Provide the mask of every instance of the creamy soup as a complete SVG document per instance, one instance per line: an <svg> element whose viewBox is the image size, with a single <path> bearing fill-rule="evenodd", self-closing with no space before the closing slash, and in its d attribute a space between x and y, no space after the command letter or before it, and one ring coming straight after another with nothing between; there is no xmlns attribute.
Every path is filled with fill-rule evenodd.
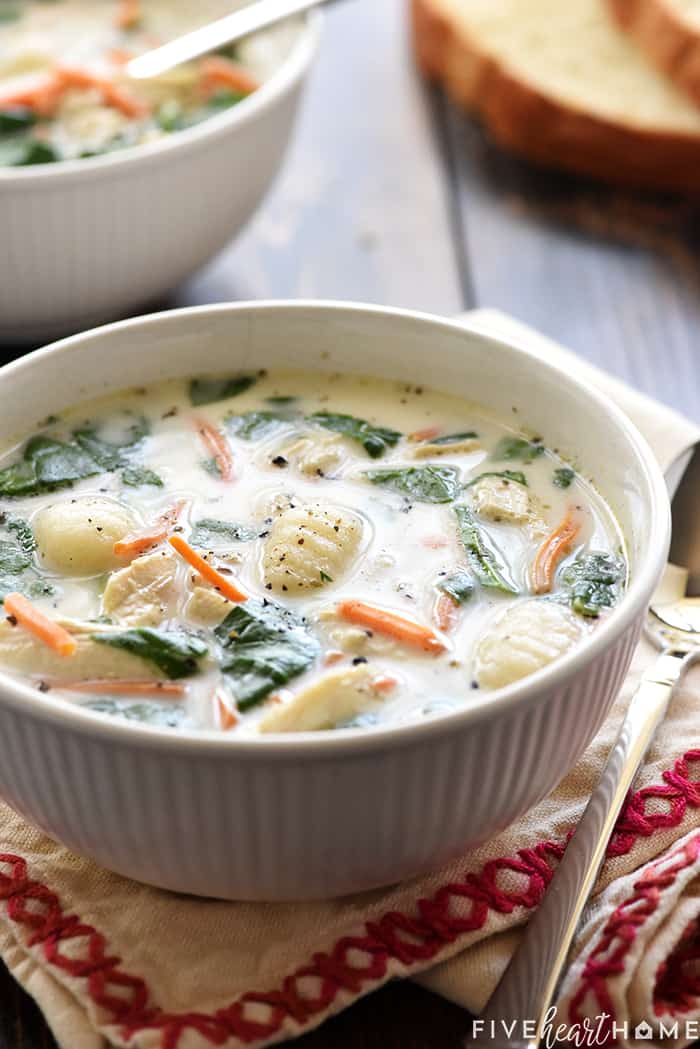
<svg viewBox="0 0 700 1049"><path fill-rule="evenodd" d="M239 103L273 73L289 52L296 30L287 25L258 35L231 47L147 81L131 81L124 68L129 59L241 6L230 0L203 0L195 5L188 0L0 0L0 166L20 166L93 156L124 147L146 143L198 123Z"/></svg>
<svg viewBox="0 0 700 1049"><path fill-rule="evenodd" d="M519 430L517 415L503 421L455 396L378 379L290 371L199 378L135 390L67 412L5 453L0 470L0 584L6 618L0 624L0 666L28 678L38 689L107 714L163 726L216 729L239 735L393 724L463 708L481 695L536 672L584 640L619 600L627 580L623 540L613 515L595 488L537 434Z"/></svg>

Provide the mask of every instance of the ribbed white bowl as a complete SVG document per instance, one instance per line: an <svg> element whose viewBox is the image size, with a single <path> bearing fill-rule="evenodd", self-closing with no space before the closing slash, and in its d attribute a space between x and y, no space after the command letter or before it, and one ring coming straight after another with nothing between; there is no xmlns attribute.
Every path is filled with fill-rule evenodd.
<svg viewBox="0 0 700 1049"><path fill-rule="evenodd" d="M33 343L124 315L168 292L225 246L253 214L280 167L291 134L303 83L318 44L319 18L309 16L286 62L257 92L232 109L197 126L142 146L95 158L24 168L0 168L0 342Z"/></svg>
<svg viewBox="0 0 700 1049"><path fill-rule="evenodd" d="M617 609L580 648L529 679L489 695L466 693L464 710L394 729L346 730L244 741L212 732L177 733L112 721L0 676L0 794L31 821L76 850L125 875L179 891L241 899L300 899L348 893L405 878L448 860L508 824L545 795L567 772L600 726L627 671L648 600L668 554L669 510L663 479L643 439L611 403L525 351L445 321L409 313L341 304L280 303L214 306L129 321L69 339L0 370L0 442L82 398L128 385L199 372L294 364L329 371L337 369L428 384L462 394L505 414L517 407L521 421L536 428L554 447L572 452L612 505L627 536L632 570L631 586Z"/></svg>

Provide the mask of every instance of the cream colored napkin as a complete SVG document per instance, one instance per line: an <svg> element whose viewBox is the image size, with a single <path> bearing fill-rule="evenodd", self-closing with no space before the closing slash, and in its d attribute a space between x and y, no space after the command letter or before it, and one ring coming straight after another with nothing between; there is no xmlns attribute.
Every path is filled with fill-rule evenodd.
<svg viewBox="0 0 700 1049"><path fill-rule="evenodd" d="M514 947L518 928L537 904L609 750L626 703L650 654L640 647L629 678L605 726L577 766L552 795L491 843L426 878L353 898L305 905L234 904L181 897L129 882L71 854L4 807L0 808L0 954L14 975L37 1000L63 1049L104 1049L108 1044L146 1049L238 1049L261 1046L303 1032L394 976L410 976L476 1011L484 1003ZM598 887L599 906L586 926L565 987L559 1015L571 1023L606 1012L618 1023L644 1020L658 1024L665 1015L696 1016L693 922L700 907L700 690L700 672L679 691L620 820ZM481 310L464 320L526 340L547 358L558 359L610 393L650 438L664 468L700 440L698 429L666 409L626 388L504 316ZM678 1045L688 1040L684 1030L678 1032Z"/></svg>

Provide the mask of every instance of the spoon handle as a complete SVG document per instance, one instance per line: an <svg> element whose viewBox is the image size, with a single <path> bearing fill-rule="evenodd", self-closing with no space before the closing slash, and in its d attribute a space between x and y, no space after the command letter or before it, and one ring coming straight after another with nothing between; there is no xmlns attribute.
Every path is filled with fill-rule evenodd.
<svg viewBox="0 0 700 1049"><path fill-rule="evenodd" d="M474 1037L465 1043L465 1049L477 1046L521 1045L533 1049L539 1046L547 1025L551 1026L551 1007L582 914L597 879L620 809L658 726L665 716L674 686L692 656L665 652L647 670L629 706L618 736L602 774L550 883L544 898L528 924L517 949L479 1020L474 1025ZM529 1021L530 1030L523 1036L523 1021Z"/></svg>
<svg viewBox="0 0 700 1049"><path fill-rule="evenodd" d="M268 27L287 18L304 12L331 0L258 0L232 13L181 36L130 61L125 67L129 76L139 79L157 76L179 65L230 44L254 32Z"/></svg>

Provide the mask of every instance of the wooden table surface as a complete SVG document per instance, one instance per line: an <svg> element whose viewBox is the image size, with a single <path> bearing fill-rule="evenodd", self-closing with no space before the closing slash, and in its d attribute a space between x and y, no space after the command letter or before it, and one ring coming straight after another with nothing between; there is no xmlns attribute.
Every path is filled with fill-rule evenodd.
<svg viewBox="0 0 700 1049"><path fill-rule="evenodd" d="M627 193L535 170L496 151L473 123L418 81L409 57L404 0L350 0L328 12L318 63L311 78L295 141L277 186L246 232L221 256L163 303L162 308L222 300L300 297L359 300L450 314L477 306L499 307L536 327L639 388L697 418L700 387L700 252L700 207L689 202ZM461 1010L410 984L388 986L295 1044L305 1049L454 1049L468 1029L468 1016ZM35 1006L0 967L0 1049L49 1049L55 1045Z"/></svg>

